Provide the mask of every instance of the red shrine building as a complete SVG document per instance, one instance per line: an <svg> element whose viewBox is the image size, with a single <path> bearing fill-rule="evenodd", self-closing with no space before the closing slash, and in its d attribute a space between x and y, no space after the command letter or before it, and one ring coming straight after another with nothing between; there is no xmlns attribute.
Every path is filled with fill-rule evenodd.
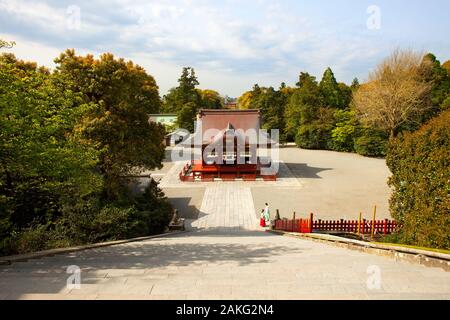
<svg viewBox="0 0 450 320"><path fill-rule="evenodd" d="M213 181L217 180L228 181L240 180L249 181L261 180L270 181L276 180L276 172L270 170L271 164L270 159L266 158L262 159L257 152L261 148L270 148L276 144L260 131L262 119L259 110L216 110L202 109L197 116L196 129L189 143L194 155L192 161L185 165L179 176L181 181Z"/></svg>

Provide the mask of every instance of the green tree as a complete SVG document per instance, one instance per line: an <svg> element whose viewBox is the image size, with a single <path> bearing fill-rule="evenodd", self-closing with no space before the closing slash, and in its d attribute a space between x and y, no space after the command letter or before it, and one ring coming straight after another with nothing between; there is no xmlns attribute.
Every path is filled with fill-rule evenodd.
<svg viewBox="0 0 450 320"><path fill-rule="evenodd" d="M83 94L85 102L98 104L99 108L87 114L77 128L85 138L95 143L101 152L100 161L100 169L105 178L106 186L106 197L111 200L119 198L125 184L123 177L129 175L135 168L148 169L160 167L164 154L163 138L164 130L160 125L148 122L148 113L158 113L160 105L157 85L153 77L147 74L144 69L130 61L126 62L122 59L115 59L112 54L102 54L98 60L89 55L84 57L76 55L74 50L68 50L54 60L57 66L54 77L60 85L72 91Z"/></svg>
<svg viewBox="0 0 450 320"><path fill-rule="evenodd" d="M386 162L392 173L388 184L394 189L390 200L390 213L399 222L401 227L397 235L398 241L408 244L429 247L448 249L450 245L450 190L449 186L450 176L450 110L446 110L414 132L404 132L390 142Z"/></svg>
<svg viewBox="0 0 450 320"><path fill-rule="evenodd" d="M427 120L436 115L440 112L445 109L446 103L444 104L445 100L450 97L450 77L446 69L441 65L439 61L433 54L429 53L424 56L422 60L423 70L423 76L431 85L431 102L432 106L422 117L420 121L421 123Z"/></svg>
<svg viewBox="0 0 450 320"><path fill-rule="evenodd" d="M354 144L354 148L357 153L364 156L375 157L385 157L387 150L388 136L384 130L377 129L369 127L362 127L358 136L356 138Z"/></svg>
<svg viewBox="0 0 450 320"><path fill-rule="evenodd" d="M177 124L180 128L184 128L193 131L193 123L199 110L202 106L202 101L200 92L195 88L199 84L193 68L187 67L182 68L182 74L178 80L179 84L176 88L172 88L167 95L164 96L163 101L163 111L175 113L177 114Z"/></svg>
<svg viewBox="0 0 450 320"><path fill-rule="evenodd" d="M342 108L346 107L346 102L344 97L335 78L334 74L331 69L332 68L327 68L324 73L319 85L320 90L323 97L323 102L325 107Z"/></svg>
<svg viewBox="0 0 450 320"><path fill-rule="evenodd" d="M352 83L350 87L352 90L353 91L359 88L360 84L358 78L355 77L352 82Z"/></svg>
<svg viewBox="0 0 450 320"><path fill-rule="evenodd" d="M356 118L356 113L353 111L341 110L337 110L334 112L335 126L331 133L332 141L334 150L351 152L354 151L354 139L358 136L359 132L359 124Z"/></svg>
<svg viewBox="0 0 450 320"><path fill-rule="evenodd" d="M280 91L276 91L273 87L269 87L266 91L260 95L258 109L260 109L263 116L263 128L268 130L275 129L281 130L279 131L280 137L283 137L284 132L284 115L285 101L283 95Z"/></svg>
<svg viewBox="0 0 450 320"><path fill-rule="evenodd" d="M301 72L298 83L297 84L298 88L294 90L287 103L285 110L285 132L288 140L293 140L297 133L299 127L303 124L311 123L316 117L318 109L322 102L319 88L314 76L312 76L305 72Z"/></svg>
<svg viewBox="0 0 450 320"><path fill-rule="evenodd" d="M78 137L75 127L86 112L94 112L98 106L93 103L86 103L81 95L59 85L46 72L42 72L33 64L25 64L11 55L1 55L0 60L0 255L14 252L15 243L14 239L15 235L37 223L43 226L53 223L63 204L73 203L96 194L102 190L103 178L95 171L98 161L99 153L93 144Z"/></svg>
<svg viewBox="0 0 450 320"><path fill-rule="evenodd" d="M184 104L181 110L178 111L177 116L177 122L179 126L180 127L190 131L191 132L195 131L194 130L194 125L193 118L198 112L198 108L196 104L192 102L187 102L189 103Z"/></svg>

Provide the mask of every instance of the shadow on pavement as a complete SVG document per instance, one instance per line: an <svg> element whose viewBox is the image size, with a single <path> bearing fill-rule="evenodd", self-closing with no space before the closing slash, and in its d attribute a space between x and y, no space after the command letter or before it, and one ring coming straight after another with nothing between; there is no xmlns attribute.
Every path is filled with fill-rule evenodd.
<svg viewBox="0 0 450 320"><path fill-rule="evenodd" d="M304 163L287 163L285 162L286 165L297 178L312 178L321 179L323 178L318 175L318 173L329 170L333 170L333 168L327 168L311 167Z"/></svg>

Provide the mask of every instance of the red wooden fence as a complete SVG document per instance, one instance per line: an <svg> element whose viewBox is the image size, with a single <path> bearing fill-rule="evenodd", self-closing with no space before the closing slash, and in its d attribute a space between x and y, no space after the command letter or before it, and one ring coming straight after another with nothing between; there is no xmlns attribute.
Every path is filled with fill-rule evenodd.
<svg viewBox="0 0 450 320"><path fill-rule="evenodd" d="M297 219L293 220L283 219L275 220L275 230L304 233L311 233L315 231L331 231L350 232L364 234L370 234L372 231L372 224L373 226L374 234L389 234L395 231L397 225L396 221L387 219L374 221L363 219L359 224L358 220L346 220L342 219L338 220L314 220L312 213L309 219ZM359 226L359 233L358 230L358 224Z"/></svg>

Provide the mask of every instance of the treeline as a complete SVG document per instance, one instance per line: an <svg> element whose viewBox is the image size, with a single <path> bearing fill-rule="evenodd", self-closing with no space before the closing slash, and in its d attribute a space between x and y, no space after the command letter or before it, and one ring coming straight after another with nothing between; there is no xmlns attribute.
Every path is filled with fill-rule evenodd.
<svg viewBox="0 0 450 320"><path fill-rule="evenodd" d="M168 113L175 113L177 116L177 126L193 132L194 128L194 122L200 109L221 109L224 105L224 98L220 96L218 92L213 90L207 89L204 90L196 88L199 83L193 68L189 67L184 67L182 70L182 74L178 80L179 84L177 87L171 88L167 94L163 97L162 106L162 111Z"/></svg>
<svg viewBox="0 0 450 320"><path fill-rule="evenodd" d="M301 73L296 87L292 88L281 85L279 89L254 87L239 98L240 108L260 108L264 117L264 128L269 129L280 129L281 140L295 141L298 146L304 148L355 152L369 156L386 156L388 166L392 173L388 183L394 189L390 201L390 213L399 223L401 227L398 232L387 240L420 246L450 249L450 72L450 60L441 65L433 54L422 55L409 50L396 50L369 74L368 82L359 84L356 78L350 86L337 82L331 69L326 69L320 82L306 72Z"/></svg>
<svg viewBox="0 0 450 320"><path fill-rule="evenodd" d="M448 75L449 61L441 65L434 55L428 54L418 60L418 55L412 52L398 51L381 63L376 72L370 76L367 83L360 84L356 77L350 85L337 81L331 69L327 67L320 81L306 72L301 72L295 87L287 87L283 82L278 89L261 87L256 84L251 91L245 92L238 100L240 109L260 109L264 116L264 129L279 129L281 142L294 141L299 147L311 149L321 149L354 152L367 156L385 156L389 137L394 137L403 130L415 130L423 123L449 106L450 79Z"/></svg>
<svg viewBox="0 0 450 320"><path fill-rule="evenodd" d="M0 255L4 255L150 234L162 232L168 224L171 213L171 206L155 183L151 183L142 195L135 196L130 191L129 185L132 181L130 174L137 170L159 168L164 155L164 128L148 121L148 114L160 112L161 102L154 78L132 62L116 58L111 54L102 54L98 60L91 55L79 56L72 50L68 50L55 59L56 69L52 72L34 63L17 60L13 54L0 54Z"/></svg>

